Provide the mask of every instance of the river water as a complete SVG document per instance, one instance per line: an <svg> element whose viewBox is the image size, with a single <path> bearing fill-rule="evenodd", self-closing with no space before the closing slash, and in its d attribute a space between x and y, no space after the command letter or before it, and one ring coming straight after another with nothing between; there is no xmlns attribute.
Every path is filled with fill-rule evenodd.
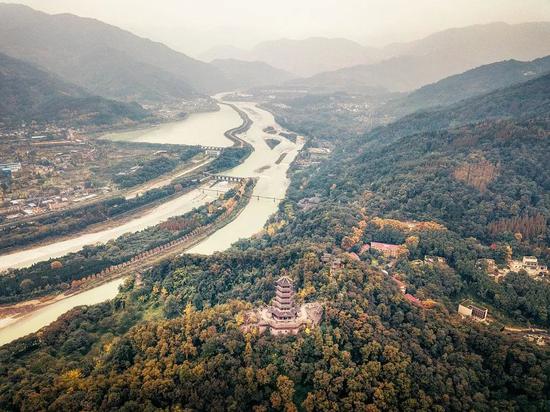
<svg viewBox="0 0 550 412"><path fill-rule="evenodd" d="M284 198L289 182L286 174L290 164L298 153L302 146L301 139L296 144L279 136L275 137L282 142L271 150L264 139L271 136L262 131L269 126L281 130L270 113L260 109L253 102L236 102L235 105L246 112L253 122L251 129L239 136L254 147L254 151L244 163L222 174L243 177L258 177L253 193L253 198L236 219L191 249L187 253L211 254L229 248L232 243L261 231L268 218L277 210L280 199ZM172 216L182 214L201 204L210 201L209 195L196 190L185 195L156 207L153 211L140 218L135 219L120 226L96 233L81 235L72 239L0 257L0 267L22 267L52 257L61 256L69 252L79 250L83 245L98 242L105 242L127 232L139 230L158 223ZM154 137L148 134L131 135L131 140L161 143L197 144L217 146L228 146L232 143L222 135L225 131L240 124L241 120L235 111L226 105L220 105L221 111L212 113L196 115L190 130L198 131L187 139L188 135L182 132L185 128L184 123L192 120L194 115L176 125L172 124L162 125L150 130ZM122 280L118 279L113 281L66 299L54 303L19 319L0 330L0 345L31 333L50 323L63 313L78 305L98 303L115 297ZM223 130L218 127L213 127L211 123L216 121L216 114L220 119ZM108 137L115 139L128 139L128 131L123 136L113 135ZM204 123L203 133L198 133L200 129L198 118ZM226 109L234 113L237 117L230 116ZM202 136L201 141L196 142L196 136ZM166 126L165 140L161 139ZM176 137L173 130L179 130Z"/></svg>
<svg viewBox="0 0 550 412"><path fill-rule="evenodd" d="M124 281L124 279L117 279L89 290L56 302L50 305L41 308L33 312L29 315L9 324L0 330L0 346L31 333L38 331L40 328L51 323L64 313L77 306L96 304L115 297L118 293L119 287Z"/></svg>
<svg viewBox="0 0 550 412"><path fill-rule="evenodd" d="M239 126L242 121L238 113L230 107L226 105L219 105L220 110L216 112L196 113L190 115L186 120L167 123L154 127L119 133L114 133L103 136L105 139L167 144L180 144L225 147L231 146L234 143L223 135L229 129Z"/></svg>
<svg viewBox="0 0 550 412"><path fill-rule="evenodd" d="M171 217L184 214L215 199L217 196L215 192L206 191L202 193L199 188L211 187L208 184L157 206L141 216L130 220L122 224L116 224L112 227L95 232L80 234L69 239L24 250L0 256L0 270L26 267L38 262L63 256L70 253L79 251L83 246L100 243L105 243L126 233L139 231L164 221ZM211 188L221 191L227 191L231 186L226 182L221 182Z"/></svg>

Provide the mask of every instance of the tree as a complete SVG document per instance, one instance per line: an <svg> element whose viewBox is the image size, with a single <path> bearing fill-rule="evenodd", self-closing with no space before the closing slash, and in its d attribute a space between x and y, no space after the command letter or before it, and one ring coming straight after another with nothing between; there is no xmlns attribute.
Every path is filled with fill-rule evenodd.
<svg viewBox="0 0 550 412"><path fill-rule="evenodd" d="M166 318L171 319L181 315L180 314L180 308L177 300L173 295L169 295L164 304L163 311Z"/></svg>
<svg viewBox="0 0 550 412"><path fill-rule="evenodd" d="M28 292L32 290L34 286L34 282L32 280L28 279L23 279L20 284L20 288L25 292Z"/></svg>

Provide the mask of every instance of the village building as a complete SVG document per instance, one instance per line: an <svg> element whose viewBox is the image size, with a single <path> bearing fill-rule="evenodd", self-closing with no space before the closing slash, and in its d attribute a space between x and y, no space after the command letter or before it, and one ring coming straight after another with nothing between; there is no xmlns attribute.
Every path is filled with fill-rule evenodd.
<svg viewBox="0 0 550 412"><path fill-rule="evenodd" d="M321 201L321 198L317 196L313 196L315 197L305 198L300 200L297 205L300 209L304 211L308 211L318 206Z"/></svg>
<svg viewBox="0 0 550 412"><path fill-rule="evenodd" d="M406 284L399 279L395 276L392 277L393 282L397 285L401 293L404 294L406 293Z"/></svg>
<svg viewBox="0 0 550 412"><path fill-rule="evenodd" d="M333 257L333 255L325 251L321 257L321 261L326 264L330 263L332 261Z"/></svg>
<svg viewBox="0 0 550 412"><path fill-rule="evenodd" d="M404 297L408 302L413 304L416 306L420 307L424 307L424 306L421 300L414 296L410 294L406 293L404 296Z"/></svg>
<svg viewBox="0 0 550 412"><path fill-rule="evenodd" d="M522 265L523 263L524 268L529 269L535 269L539 266L538 264L538 260L536 257L532 256L524 256L522 260Z"/></svg>
<svg viewBox="0 0 550 412"><path fill-rule="evenodd" d="M361 260L359 256L354 252L348 252L344 255L347 257L351 260L354 261L359 261Z"/></svg>
<svg viewBox="0 0 550 412"><path fill-rule="evenodd" d="M407 249L401 245L389 244L382 243L378 242L371 242L370 247L373 250L380 252L383 256L391 258L397 258L402 255L407 253Z"/></svg>
<svg viewBox="0 0 550 412"><path fill-rule="evenodd" d="M548 276L549 272L547 266L540 264L536 256L524 256L521 261L516 260L510 261L510 271L516 271L524 270L530 276L536 279L543 279Z"/></svg>
<svg viewBox="0 0 550 412"><path fill-rule="evenodd" d="M479 321L483 321L487 319L488 310L485 308L477 306L472 304L468 301L463 301L465 302L460 303L458 309L458 313L463 317L467 317L472 318Z"/></svg>
<svg viewBox="0 0 550 412"><path fill-rule="evenodd" d="M283 276L276 281L276 292L272 305L258 308L244 314L244 322L240 329L246 332L250 332L257 330L260 334L268 330L273 335L287 335L291 334L296 335L301 330L308 330L318 325L321 319L323 310L321 305L316 302L301 305L297 305L294 298L295 294L292 280L288 276Z"/></svg>
<svg viewBox="0 0 550 412"><path fill-rule="evenodd" d="M426 255L424 258L424 262L434 264L434 263L445 264L447 263L445 257L435 256Z"/></svg>
<svg viewBox="0 0 550 412"><path fill-rule="evenodd" d="M333 274L341 269L342 269L343 265L342 260L339 258L334 258L331 263L330 269L330 273Z"/></svg>
<svg viewBox="0 0 550 412"><path fill-rule="evenodd" d="M488 276L492 278L494 281L498 282L507 272L507 270L500 270L496 263L494 259L478 259L476 263L476 268L481 269L486 268Z"/></svg>
<svg viewBox="0 0 550 412"><path fill-rule="evenodd" d="M359 255L363 255L361 254L368 252L370 250L370 246L369 244L365 244L361 246L359 253Z"/></svg>

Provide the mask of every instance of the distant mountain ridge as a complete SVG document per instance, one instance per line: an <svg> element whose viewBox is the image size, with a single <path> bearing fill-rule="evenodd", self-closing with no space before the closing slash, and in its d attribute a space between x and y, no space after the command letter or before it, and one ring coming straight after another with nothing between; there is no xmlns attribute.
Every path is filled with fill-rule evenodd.
<svg viewBox="0 0 550 412"><path fill-rule="evenodd" d="M96 20L68 14L51 15L23 6L11 4L0 4L0 51L10 56L37 64L69 81L104 97L126 100L151 101L183 99L192 97L196 94L222 90L226 87L227 81L222 73L216 68L175 51L162 44L136 36L131 33Z"/></svg>
<svg viewBox="0 0 550 412"><path fill-rule="evenodd" d="M280 69L275 68L266 63L257 61L251 62L233 59L219 59L211 61L211 64L220 70L228 80L228 87L235 88L267 86L272 85L278 85L287 81L295 77L290 73Z"/></svg>
<svg viewBox="0 0 550 412"><path fill-rule="evenodd" d="M407 92L437 81L449 76L461 73L479 66L509 59L530 60L550 55L550 22L513 25L498 23L453 29L434 34L424 39L409 43L390 46L384 50L385 55L394 56L374 64L355 66L318 74L309 78L292 81L289 85L324 91L349 91L353 92L376 89L384 89L389 92Z"/></svg>
<svg viewBox="0 0 550 412"><path fill-rule="evenodd" d="M415 112L388 125L374 130L368 134L367 140L381 144L391 143L402 137L418 133L429 132L442 129L453 128L470 123L474 123L484 120L507 119L512 118L518 121L523 121L528 118L541 117L550 117L550 72L529 81L517 84L463 100L451 105L426 111Z"/></svg>
<svg viewBox="0 0 550 412"><path fill-rule="evenodd" d="M455 51L468 50L470 54L480 53L482 59L491 58L496 61L509 59L530 60L541 56L541 47L547 51L547 42L550 31L550 22L533 22L514 24L510 24L502 22L493 22L495 23L481 24L447 29L432 34L418 40L400 43L394 43L384 47L384 53L387 58L406 55L417 56L427 55L451 49Z"/></svg>
<svg viewBox="0 0 550 412"><path fill-rule="evenodd" d="M424 86L404 97L391 102L385 107L385 111L392 111L396 114L401 115L439 106L444 106L456 103L462 100L527 81L546 73L550 72L550 55L546 57L527 62L512 60L489 64L446 78L435 83Z"/></svg>
<svg viewBox="0 0 550 412"><path fill-rule="evenodd" d="M84 124L104 124L128 121L136 121L144 119L150 114L136 103L123 103L92 95L79 87L65 82L56 76L28 63L10 57L0 53L0 122L6 124L25 121L55 121L70 120L73 125Z"/></svg>
<svg viewBox="0 0 550 412"><path fill-rule="evenodd" d="M202 58L208 61L218 59L227 59L231 58L248 61L262 61L276 68L292 73L296 77L306 77L319 73L360 64L365 64L377 61L380 57L380 51L373 48L368 48L348 39L334 38L313 37L300 40L288 39L283 39L261 42L250 50L239 49L231 46L218 46L201 55Z"/></svg>

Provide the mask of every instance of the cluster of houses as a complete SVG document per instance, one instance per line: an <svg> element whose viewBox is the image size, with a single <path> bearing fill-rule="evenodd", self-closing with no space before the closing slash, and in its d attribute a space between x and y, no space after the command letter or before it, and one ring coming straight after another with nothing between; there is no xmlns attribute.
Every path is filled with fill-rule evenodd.
<svg viewBox="0 0 550 412"><path fill-rule="evenodd" d="M109 193L112 189L107 186L99 189L93 190L82 188L73 188L62 191L60 195L46 196L41 196L24 199L19 199L3 198L0 204L0 217L8 221L13 221L26 216L35 216L54 211L63 210L73 203L77 203L93 199L100 194Z"/></svg>
<svg viewBox="0 0 550 412"><path fill-rule="evenodd" d="M10 178L14 175L13 174L21 170L22 166L20 162L13 162L9 163L1 163L0 166L0 177L6 177Z"/></svg>
<svg viewBox="0 0 550 412"><path fill-rule="evenodd" d="M478 260L477 265L480 268L484 266L486 267L487 273L493 280L497 282L499 281L510 272L515 272L524 271L531 277L536 280L545 280L550 281L550 273L547 266L540 263L537 257L533 256L525 256L520 260L511 260L503 267L499 267L496 263L494 259L482 259Z"/></svg>

